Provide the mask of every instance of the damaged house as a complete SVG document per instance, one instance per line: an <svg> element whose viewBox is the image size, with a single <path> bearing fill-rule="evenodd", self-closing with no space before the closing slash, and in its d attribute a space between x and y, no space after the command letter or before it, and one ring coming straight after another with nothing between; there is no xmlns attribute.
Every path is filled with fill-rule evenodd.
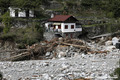
<svg viewBox="0 0 120 80"><path fill-rule="evenodd" d="M74 38L81 34L82 30L81 24L77 23L78 21L76 18L70 15L56 15L54 16L45 23L45 28L46 26L47 31L51 31L55 32L55 35L59 35L63 37L67 37Z"/></svg>
<svg viewBox="0 0 120 80"><path fill-rule="evenodd" d="M19 8L9 7L10 15L10 17L34 17L34 11L32 10L22 10Z"/></svg>

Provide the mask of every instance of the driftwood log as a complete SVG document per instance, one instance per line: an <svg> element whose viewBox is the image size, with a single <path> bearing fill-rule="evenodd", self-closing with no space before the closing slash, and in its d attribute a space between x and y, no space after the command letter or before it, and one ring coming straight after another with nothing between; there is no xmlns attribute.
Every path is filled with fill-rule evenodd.
<svg viewBox="0 0 120 80"><path fill-rule="evenodd" d="M106 53L106 54L110 51L93 51L89 52L86 53L90 54L95 54L96 53L97 54L102 53Z"/></svg>
<svg viewBox="0 0 120 80"><path fill-rule="evenodd" d="M14 61L20 59L24 57L29 56L32 54L28 52L24 52L24 53L19 54L11 57L7 59L3 59L6 61Z"/></svg>
<svg viewBox="0 0 120 80"><path fill-rule="evenodd" d="M64 45L76 47L82 49L91 49L89 47L85 46L78 45L72 44L62 42L60 43Z"/></svg>

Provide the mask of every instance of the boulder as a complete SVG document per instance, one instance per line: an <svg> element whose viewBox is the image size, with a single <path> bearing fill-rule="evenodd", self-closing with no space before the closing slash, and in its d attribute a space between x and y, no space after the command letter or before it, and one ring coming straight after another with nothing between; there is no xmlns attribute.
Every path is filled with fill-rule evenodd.
<svg viewBox="0 0 120 80"><path fill-rule="evenodd" d="M110 46L106 47L106 50L112 52L115 48L115 46Z"/></svg>
<svg viewBox="0 0 120 80"><path fill-rule="evenodd" d="M48 52L44 55L47 57L49 57L51 54L51 52Z"/></svg>
<svg viewBox="0 0 120 80"><path fill-rule="evenodd" d="M118 44L119 40L117 37L113 37L112 40L113 45L115 46L116 44L117 42Z"/></svg>
<svg viewBox="0 0 120 80"><path fill-rule="evenodd" d="M64 52L59 52L58 55L59 58L67 56L66 55L66 53Z"/></svg>
<svg viewBox="0 0 120 80"><path fill-rule="evenodd" d="M105 44L107 46L113 45L112 44L113 42L109 40L110 41L106 41Z"/></svg>

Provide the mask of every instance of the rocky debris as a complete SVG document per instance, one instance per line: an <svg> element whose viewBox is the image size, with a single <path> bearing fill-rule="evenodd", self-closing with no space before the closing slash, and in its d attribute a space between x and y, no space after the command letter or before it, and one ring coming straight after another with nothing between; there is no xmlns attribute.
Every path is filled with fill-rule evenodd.
<svg viewBox="0 0 120 80"><path fill-rule="evenodd" d="M113 45L117 45L115 44L119 42L119 39L116 37L113 37L112 40Z"/></svg>
<svg viewBox="0 0 120 80"><path fill-rule="evenodd" d="M120 51L113 45L109 45L109 42L112 40L108 40L108 45L99 45L99 41L97 44L96 41L90 41L86 42L82 40L75 39L61 38L57 38L50 41L44 41L40 43L32 45L33 46L28 46L27 50L21 51L19 52L23 52L21 54L17 55L11 57L10 60L14 60L22 58L26 56L37 58L38 58L41 56L48 60L39 60L37 61L33 60L29 61L7 62L0 62L0 69L3 74L3 77L7 79L8 80L74 80L74 79L78 80L82 80L82 78L86 78L89 80L89 79L98 80L104 79L105 80L110 80L111 76L108 74L111 74L114 70L115 68L119 67L119 64L117 64L120 58Z"/></svg>
<svg viewBox="0 0 120 80"><path fill-rule="evenodd" d="M102 54L106 55L111 52L115 49L117 48L114 45L114 41L116 44L116 37L115 37L111 39L106 40L108 39L104 38L101 38L94 41L94 40L89 41L85 41L77 39L63 38L55 38L49 41L43 41L39 43L35 44L34 44L31 46L27 46L27 50L20 53L21 54L14 55L7 59L3 59L6 60L14 61L18 60L22 60L27 59L24 57L28 57L28 59L51 59L65 57L73 57L77 56L81 54ZM100 41L104 39L107 41ZM102 44L101 45L98 43L102 42ZM118 42L118 39L117 40ZM104 44L106 45L103 45Z"/></svg>
<svg viewBox="0 0 120 80"><path fill-rule="evenodd" d="M97 80L105 79L106 80L111 80L110 78L112 77L108 74L111 74L114 70L115 68L119 67L119 64L116 62L118 62L120 58L120 54L116 51L118 50L116 49L113 51L106 55L102 54L79 54L79 55L75 57L65 58L56 59L48 60L40 60L36 61L34 60L28 61L10 62L0 62L0 69L3 74L3 78L6 78L8 80L71 80L85 78Z"/></svg>
<svg viewBox="0 0 120 80"><path fill-rule="evenodd" d="M68 54L70 53L72 54L76 54L77 51L81 52L85 52L85 53L90 50L90 49L84 41L76 39L62 38L61 39L56 38L54 39L50 40L52 41L44 41L40 43L36 44L34 44L31 46L27 46L27 51L21 53L17 55L14 55L7 59L3 59L5 60L9 60L13 61L23 59L25 57L29 57L31 56L35 59L40 59L42 56L42 58L46 57L44 58L48 57L47 58L59 57L72 56ZM65 49L64 51L62 47L63 47L63 45ZM61 50L58 50L60 49L61 47ZM57 49L58 47L59 49Z"/></svg>
<svg viewBox="0 0 120 80"><path fill-rule="evenodd" d="M106 47L107 46L111 46L113 43L113 42L109 40L105 42Z"/></svg>

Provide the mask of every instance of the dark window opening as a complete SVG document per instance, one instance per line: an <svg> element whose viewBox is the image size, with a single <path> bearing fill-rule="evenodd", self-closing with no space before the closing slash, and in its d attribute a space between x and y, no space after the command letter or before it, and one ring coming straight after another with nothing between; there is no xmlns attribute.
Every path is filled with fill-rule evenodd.
<svg viewBox="0 0 120 80"><path fill-rule="evenodd" d="M68 29L68 25L65 25L65 29Z"/></svg>
<svg viewBox="0 0 120 80"><path fill-rule="evenodd" d="M15 13L15 17L18 17L18 10L16 8Z"/></svg>
<svg viewBox="0 0 120 80"><path fill-rule="evenodd" d="M61 25L58 25L58 29L61 29Z"/></svg>
<svg viewBox="0 0 120 80"><path fill-rule="evenodd" d="M29 17L29 10L26 10L26 17Z"/></svg>
<svg viewBox="0 0 120 80"><path fill-rule="evenodd" d="M74 29L74 25L71 25L71 29Z"/></svg>
<svg viewBox="0 0 120 80"><path fill-rule="evenodd" d="M52 29L56 29L56 25L53 25L54 28Z"/></svg>

